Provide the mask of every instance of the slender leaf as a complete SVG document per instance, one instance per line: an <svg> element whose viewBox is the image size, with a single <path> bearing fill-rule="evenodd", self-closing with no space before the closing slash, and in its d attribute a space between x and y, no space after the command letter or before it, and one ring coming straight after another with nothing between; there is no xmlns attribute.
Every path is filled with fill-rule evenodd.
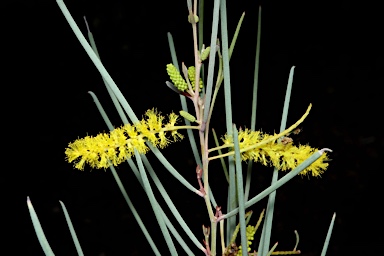
<svg viewBox="0 0 384 256"><path fill-rule="evenodd" d="M37 215L29 198L28 196L27 198L27 204L30 214L34 229L38 238L40 244L46 256L54 256L54 254L46 238L44 233Z"/></svg>
<svg viewBox="0 0 384 256"><path fill-rule="evenodd" d="M63 202L61 201L59 201L63 210L67 224L69 228L73 242L74 242L78 255L83 256L84 254L80 245L80 243L78 239L75 231L71 220L67 210Z"/></svg>

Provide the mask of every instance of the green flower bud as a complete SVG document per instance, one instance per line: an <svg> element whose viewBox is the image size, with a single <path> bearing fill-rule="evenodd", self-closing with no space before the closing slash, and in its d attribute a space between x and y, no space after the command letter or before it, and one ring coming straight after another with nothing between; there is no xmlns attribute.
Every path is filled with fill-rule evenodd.
<svg viewBox="0 0 384 256"><path fill-rule="evenodd" d="M199 19L197 15L193 15L193 20L191 19L191 15L188 15L188 22L193 24L194 23L198 23Z"/></svg>
<svg viewBox="0 0 384 256"><path fill-rule="evenodd" d="M188 87L188 85L180 74L176 67L172 64L167 64L166 67L167 72L171 80L177 89L181 91L185 91Z"/></svg>
<svg viewBox="0 0 384 256"><path fill-rule="evenodd" d="M201 55L201 60L203 61L207 59L210 53L210 47L206 47L208 48L204 49Z"/></svg>
<svg viewBox="0 0 384 256"><path fill-rule="evenodd" d="M192 115L189 113L185 111L181 110L180 112L179 110L180 115L191 122L195 122L196 120L196 118Z"/></svg>

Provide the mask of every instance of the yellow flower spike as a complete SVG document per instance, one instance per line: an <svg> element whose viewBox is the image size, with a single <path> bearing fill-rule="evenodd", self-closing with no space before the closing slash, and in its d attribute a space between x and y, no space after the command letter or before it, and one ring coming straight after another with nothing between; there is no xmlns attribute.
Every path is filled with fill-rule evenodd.
<svg viewBox="0 0 384 256"><path fill-rule="evenodd" d="M282 171L291 170L295 168L303 162L316 151L319 150L306 145L302 145L296 146L291 143L287 144L284 144L275 140L272 140L259 147L247 151L241 152L241 157L243 161L251 160L255 162L259 162L266 166L273 166ZM259 131L251 131L246 129L238 133L240 149L243 149L262 142L267 141L274 137L274 135L265 134ZM329 160L327 155L325 152L320 158L300 173L302 175L311 175L315 177L321 176L328 166L327 160ZM233 144L232 136L225 135L222 139L225 145Z"/></svg>
<svg viewBox="0 0 384 256"><path fill-rule="evenodd" d="M101 133L94 137L88 136L70 143L65 151L66 156L66 160L70 163L74 162L74 167L78 169L83 170L86 163L93 168L106 168L112 165L116 166L132 156L135 148L141 154L146 154L149 150L145 142L148 141L157 147L164 148L173 141L166 136L170 134L175 142L183 138L183 135L179 134L175 125L178 120L178 115L172 113L168 115L169 123L164 123L165 117L161 115L154 109L146 111L143 119L138 123L134 125L127 124L108 133Z"/></svg>
<svg viewBox="0 0 384 256"><path fill-rule="evenodd" d="M187 84L177 69L173 64L167 64L166 67L167 72L171 80L177 89L181 91L184 91L189 88Z"/></svg>

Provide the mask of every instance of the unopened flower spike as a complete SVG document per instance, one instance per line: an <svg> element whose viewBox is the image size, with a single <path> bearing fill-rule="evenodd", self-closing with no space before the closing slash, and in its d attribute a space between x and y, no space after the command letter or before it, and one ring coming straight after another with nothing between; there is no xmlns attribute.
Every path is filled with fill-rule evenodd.
<svg viewBox="0 0 384 256"><path fill-rule="evenodd" d="M192 89L195 90L195 74L196 76L195 68L194 66L190 66L188 69L188 76L190 83L191 81ZM201 79L199 81L199 93L203 87L203 83Z"/></svg>
<svg viewBox="0 0 384 256"><path fill-rule="evenodd" d="M181 91L184 91L188 89L188 86L186 82L181 75L177 69L173 64L167 64L166 67L167 72L171 80L177 89Z"/></svg>
<svg viewBox="0 0 384 256"><path fill-rule="evenodd" d="M201 61L203 61L207 59L210 53L210 46L204 49L203 50L201 54Z"/></svg>
<svg viewBox="0 0 384 256"><path fill-rule="evenodd" d="M191 122L195 122L196 121L196 117L195 117L189 113L185 111L181 110L180 112L179 110L180 115Z"/></svg>

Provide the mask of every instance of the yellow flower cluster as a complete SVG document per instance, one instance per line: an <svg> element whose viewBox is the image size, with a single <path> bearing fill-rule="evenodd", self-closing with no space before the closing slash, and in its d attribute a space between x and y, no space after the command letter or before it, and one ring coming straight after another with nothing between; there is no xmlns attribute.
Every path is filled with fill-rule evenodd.
<svg viewBox="0 0 384 256"><path fill-rule="evenodd" d="M251 249L250 247L252 244L253 239L254 241L254 236L256 232L256 227L251 225L248 225L246 228L247 246L248 244L247 250L249 253ZM241 245L238 247L239 249L237 253L237 256L241 256L242 254L242 247Z"/></svg>
<svg viewBox="0 0 384 256"><path fill-rule="evenodd" d="M286 171L287 170L291 170L295 168L315 152L319 150L308 145L302 145L296 146L291 143L285 143L274 140L261 146L241 153L242 161L251 160L255 162L259 162L266 166L273 166L280 170ZM273 136L259 131L253 131L246 129L238 132L238 136L239 140L240 150L267 140ZM329 160L327 155L325 152L321 157L300 173L302 175L312 174L312 176L320 176L329 165L325 161ZM226 144L233 144L233 140L232 136L225 135L222 141Z"/></svg>
<svg viewBox="0 0 384 256"><path fill-rule="evenodd" d="M147 111L143 119L138 123L134 125L127 124L113 130L109 133L103 133L99 134L95 137L89 136L77 140L69 144L65 152L67 161L75 163L74 167L83 171L85 163L89 164L93 168L106 168L112 165L116 166L133 155L135 149L141 154L145 154L149 149L144 142L148 141L157 147L162 148L166 147L171 141L177 141L183 138L175 126L179 115L172 113L168 115L168 122L164 123L164 116L158 114L156 110L152 109ZM170 136L173 139L166 138Z"/></svg>

